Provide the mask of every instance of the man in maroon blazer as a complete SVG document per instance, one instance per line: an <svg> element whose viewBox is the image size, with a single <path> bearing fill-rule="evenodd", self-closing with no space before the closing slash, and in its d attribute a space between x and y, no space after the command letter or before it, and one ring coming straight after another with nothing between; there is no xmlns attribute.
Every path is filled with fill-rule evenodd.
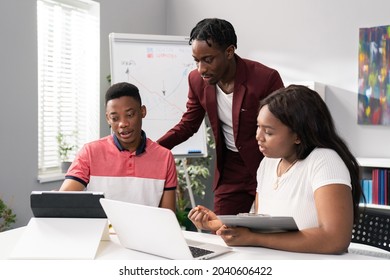
<svg viewBox="0 0 390 280"><path fill-rule="evenodd" d="M277 71L257 62L240 58L235 52L237 45L237 38L233 26L228 22L221 19L211 18L202 20L192 29L189 42L192 46L192 52L197 68L190 73L188 78L189 86L187 109L179 123L171 129L157 141L161 145L170 149L183 142L196 133L207 113L214 135L216 146L216 167L213 181L214 201L214 210L216 214L236 214L249 211L254 200L257 185L256 178L257 169L263 156L260 152L255 137L257 126L257 115L260 100L277 89L283 87L282 79Z"/></svg>

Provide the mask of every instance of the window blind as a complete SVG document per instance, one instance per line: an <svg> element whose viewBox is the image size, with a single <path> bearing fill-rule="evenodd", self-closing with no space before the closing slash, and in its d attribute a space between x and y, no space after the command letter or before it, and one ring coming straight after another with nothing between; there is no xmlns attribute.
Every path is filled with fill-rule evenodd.
<svg viewBox="0 0 390 280"><path fill-rule="evenodd" d="M99 4L93 1L81 0L37 0L38 36L38 138L38 168L41 175L59 170L60 164L59 147L56 139L59 133L63 134L68 144L75 147L70 153L70 162L83 144L99 137L99 114L100 70Z"/></svg>

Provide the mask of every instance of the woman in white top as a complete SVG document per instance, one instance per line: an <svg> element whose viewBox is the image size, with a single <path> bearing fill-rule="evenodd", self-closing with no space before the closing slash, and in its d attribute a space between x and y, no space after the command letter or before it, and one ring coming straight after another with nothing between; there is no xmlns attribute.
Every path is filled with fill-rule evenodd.
<svg viewBox="0 0 390 280"><path fill-rule="evenodd" d="M260 150L265 157L260 164L257 177L258 184L255 205L256 212L278 216L293 216L300 231L276 233L255 233L246 228L224 226L212 211L199 205L190 211L189 217L198 228L214 231L230 246L259 246L289 251L313 253L338 254L345 252L350 244L354 219L357 215L359 202L362 194L359 178L359 167L356 160L336 131L332 117L325 103L317 93L304 86L293 85L276 91L268 97L261 101L257 122L258 126L256 136Z"/></svg>

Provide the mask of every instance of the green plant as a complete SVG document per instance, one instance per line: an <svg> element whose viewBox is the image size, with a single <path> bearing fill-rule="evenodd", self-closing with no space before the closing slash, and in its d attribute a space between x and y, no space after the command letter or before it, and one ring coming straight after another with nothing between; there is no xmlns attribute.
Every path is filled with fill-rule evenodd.
<svg viewBox="0 0 390 280"><path fill-rule="evenodd" d="M63 133L59 132L57 136L58 149L61 162L65 162L69 161L69 153L73 151L76 147L75 145L69 143L69 138L75 135L64 135Z"/></svg>
<svg viewBox="0 0 390 280"><path fill-rule="evenodd" d="M13 223L15 223L16 219L16 215L13 213L12 209L9 208L1 198L0 199L0 232L4 231L10 228Z"/></svg>
<svg viewBox="0 0 390 280"><path fill-rule="evenodd" d="M194 195L202 199L204 198L206 186L205 181L210 175L210 161L212 157L211 150L215 149L215 144L211 136L210 131L210 127L206 128L207 141L209 150L207 157L191 158L179 158L175 159L176 164L178 171L178 185L176 191L176 215L180 225L185 228L188 222L187 217L190 205L190 201L187 184L186 171L189 178L190 186Z"/></svg>

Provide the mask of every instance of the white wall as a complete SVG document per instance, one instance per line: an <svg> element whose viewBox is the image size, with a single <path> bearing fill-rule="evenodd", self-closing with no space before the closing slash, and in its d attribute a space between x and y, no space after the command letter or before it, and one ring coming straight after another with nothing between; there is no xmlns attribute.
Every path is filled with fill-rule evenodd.
<svg viewBox="0 0 390 280"><path fill-rule="evenodd" d="M326 99L340 133L347 142L355 156L378 157L390 157L390 151L388 144L390 137L390 126L365 126L357 125L358 40L359 28L383 25L390 25L390 0L357 0L353 1L341 0L274 0L270 1L248 0L237 1L233 0L168 0L169 5L167 11L167 33L173 35L188 35L192 27L200 20L206 17L218 17L226 19L234 25L238 38L238 46L237 53L241 56L259 61L278 70L286 84L297 81L316 81L326 84Z"/></svg>
<svg viewBox="0 0 390 280"><path fill-rule="evenodd" d="M27 192L31 192L31 187L36 185L38 157L38 129L37 58L36 5L35 1L24 1L2 0L0 4L0 86L1 101L0 120L0 129L1 133L0 142L0 195L17 214L18 222L25 223L25 216L31 213Z"/></svg>

